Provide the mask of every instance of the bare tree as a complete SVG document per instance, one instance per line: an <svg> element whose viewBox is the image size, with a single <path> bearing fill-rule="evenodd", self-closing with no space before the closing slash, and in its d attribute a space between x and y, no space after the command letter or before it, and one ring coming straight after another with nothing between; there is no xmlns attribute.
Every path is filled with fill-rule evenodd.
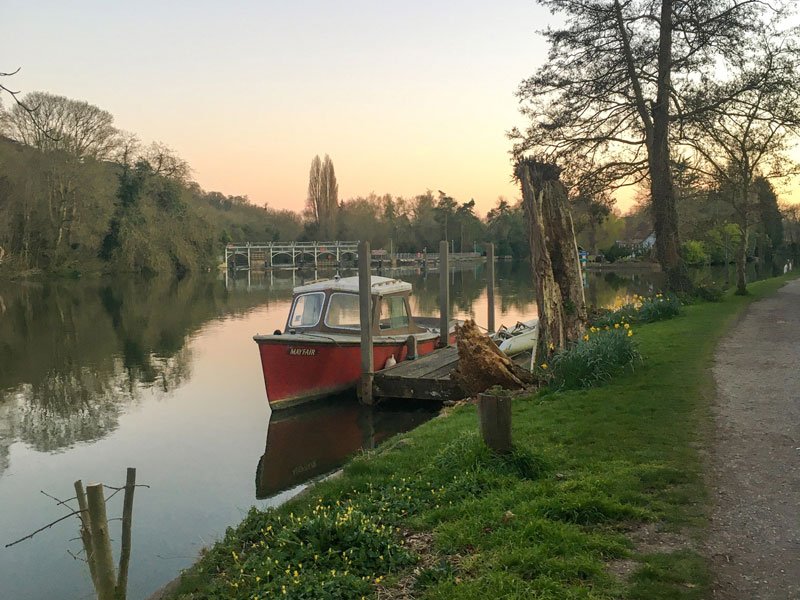
<svg viewBox="0 0 800 600"><path fill-rule="evenodd" d="M322 161L317 154L312 161L309 178L308 194L305 213L307 217L316 227L318 236L322 239L335 239L337 230L338 204L338 185L335 174L333 164L327 153Z"/></svg>
<svg viewBox="0 0 800 600"><path fill-rule="evenodd" d="M7 118L11 137L20 142L41 150L61 150L79 158L89 158L100 160L109 158L117 147L119 131L113 126L113 116L108 112L86 102L73 100L65 97L43 92L33 92L28 94L10 110Z"/></svg>
<svg viewBox="0 0 800 600"><path fill-rule="evenodd" d="M648 182L657 256L672 289L684 289L690 286L681 254L674 186L671 170L673 123L689 116L682 106L685 95L705 82L715 80L727 65L751 51L763 38L757 33L768 28L766 17L777 13L761 0L536 0L565 18L565 26L543 33L551 45L548 60L534 76L522 82L518 94L523 104L522 112L532 120L524 132L512 130L517 158L531 151L567 166L587 181L602 181L610 188Z"/></svg>

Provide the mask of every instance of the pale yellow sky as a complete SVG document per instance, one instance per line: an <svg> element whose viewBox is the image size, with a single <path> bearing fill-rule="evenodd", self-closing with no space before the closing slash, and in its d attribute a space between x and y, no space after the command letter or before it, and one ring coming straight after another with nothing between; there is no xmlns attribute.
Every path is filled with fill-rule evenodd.
<svg viewBox="0 0 800 600"><path fill-rule="evenodd" d="M546 56L546 48L536 33L552 17L531 0L507 0L501 4L467 0L455 5L444 0L410 1L398 4L351 0L334 3L312 0L253 2L234 0L225 3L145 0L132 4L78 0L74 2L5 0L0 70L23 69L14 79L15 87L26 91L41 90L89 101L115 114L117 127L136 133L144 142L163 141L191 164L195 179L206 189L247 196L255 203L301 211L306 196L309 166L315 154L329 154L335 164L341 199L376 192L410 197L428 190L444 190L461 202L474 198L482 215L494 205L499 195L514 199L520 195L511 178L507 129L524 124L513 93L521 80L533 73Z"/></svg>

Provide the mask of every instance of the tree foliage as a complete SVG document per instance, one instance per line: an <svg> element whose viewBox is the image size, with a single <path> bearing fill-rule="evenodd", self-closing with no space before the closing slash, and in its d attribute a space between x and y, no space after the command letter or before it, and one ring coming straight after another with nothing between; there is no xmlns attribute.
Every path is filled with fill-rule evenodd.
<svg viewBox="0 0 800 600"><path fill-rule="evenodd" d="M673 288L681 288L688 282L683 272L672 166L673 152L685 121L696 120L723 101L747 90L747 84L724 86L725 96L705 95L701 92L730 67L741 63L756 52L771 33L771 20L778 11L758 0L537 0L564 18L564 26L548 29L544 34L551 47L547 62L531 77L522 82L518 94L531 124L523 131L512 130L517 158L531 151L569 167L568 179L577 184L602 182L605 189L646 182L650 189L651 214L657 239L657 255ZM692 99L703 99L698 103L689 105Z"/></svg>
<svg viewBox="0 0 800 600"><path fill-rule="evenodd" d="M117 147L119 131L114 127L111 113L88 103L44 92L33 92L24 96L22 102L15 104L5 117L9 136L16 141L43 151L61 151L79 158L89 158L100 160L109 158Z"/></svg>

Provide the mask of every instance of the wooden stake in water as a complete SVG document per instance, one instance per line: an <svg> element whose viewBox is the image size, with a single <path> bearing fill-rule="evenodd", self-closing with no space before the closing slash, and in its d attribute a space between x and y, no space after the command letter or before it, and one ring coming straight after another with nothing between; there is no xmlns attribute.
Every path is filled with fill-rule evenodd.
<svg viewBox="0 0 800 600"><path fill-rule="evenodd" d="M74 482L75 490L80 512L79 518L81 523L80 534L90 572L90 574L93 584L96 589L97 583L97 579L94 553L93 549L87 500L83 485L81 479Z"/></svg>
<svg viewBox="0 0 800 600"><path fill-rule="evenodd" d="M102 483L93 483L86 487L92 543L92 553L94 558L96 575L96 589L98 600L114 600L116 588L116 576L108 526L104 494Z"/></svg>
<svg viewBox="0 0 800 600"><path fill-rule="evenodd" d="M448 241L444 240L440 242L439 259L440 289L440 336L439 347L445 347L449 345L449 254Z"/></svg>
<svg viewBox="0 0 800 600"><path fill-rule="evenodd" d="M488 323L487 327L490 334L495 332L495 269L494 244L490 242L486 244L487 262L487 292L488 314Z"/></svg>
<svg viewBox="0 0 800 600"><path fill-rule="evenodd" d="M368 405L373 405L372 391L374 372L373 343L371 324L372 320L372 307L370 261L370 243L366 241L361 241L358 248L359 272L359 294L361 345L360 343L361 357L361 379L359 389L359 397L361 402Z"/></svg>
<svg viewBox="0 0 800 600"><path fill-rule="evenodd" d="M127 586L128 572L131 550L131 534L133 501L134 497L136 474L136 469L128 467L123 504L122 529L121 547L119 565L119 571L116 586L116 600L125 600L127 592Z"/></svg>

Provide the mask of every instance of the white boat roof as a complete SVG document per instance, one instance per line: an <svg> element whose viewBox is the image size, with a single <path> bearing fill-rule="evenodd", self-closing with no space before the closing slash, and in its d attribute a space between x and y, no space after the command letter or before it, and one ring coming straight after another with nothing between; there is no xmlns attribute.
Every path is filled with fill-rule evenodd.
<svg viewBox="0 0 800 600"><path fill-rule="evenodd" d="M295 294L308 292L328 290L342 292L359 293L359 276L348 277L314 281L308 284L296 287L292 290ZM379 276L371 276L371 288L372 294L379 295L386 295L401 292L407 292L411 291L412 287L410 283L396 279Z"/></svg>

